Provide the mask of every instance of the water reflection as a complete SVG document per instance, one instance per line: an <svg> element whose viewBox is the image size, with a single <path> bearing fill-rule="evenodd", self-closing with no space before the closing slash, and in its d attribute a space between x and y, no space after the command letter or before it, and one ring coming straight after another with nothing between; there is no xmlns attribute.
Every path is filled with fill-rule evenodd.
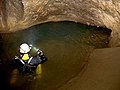
<svg viewBox="0 0 120 90"><path fill-rule="evenodd" d="M0 66L5 69L2 72L4 71L5 73L1 75L3 75L7 73L7 76L3 78L9 78L10 73L9 66L9 62L13 59L16 54L18 54L18 50L17 49L21 43L26 42L30 44L32 44L37 48L39 48L44 51L45 55L48 57L48 61L42 65L42 70L43 72L40 79L34 79L29 81L27 77L22 78L24 77L18 76L18 80L12 88L12 90L40 90L38 89L45 90L55 90L66 83L66 82L79 73L87 61L89 56L91 52L94 48L104 48L108 46L108 38L111 32L112 31L103 28L89 27L85 25L78 24L71 22L59 22L57 23L48 23L31 27L23 31L19 31L14 33L2 34L0 34L0 39L1 53L0 57L3 66ZM5 85L9 85L8 80L10 79L7 79L5 83L7 84ZM34 51L31 52L34 53Z"/></svg>

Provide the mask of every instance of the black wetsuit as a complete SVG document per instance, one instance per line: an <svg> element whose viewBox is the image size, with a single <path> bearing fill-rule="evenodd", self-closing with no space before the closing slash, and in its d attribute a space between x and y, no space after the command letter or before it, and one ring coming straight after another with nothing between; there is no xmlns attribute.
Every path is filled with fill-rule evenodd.
<svg viewBox="0 0 120 90"><path fill-rule="evenodd" d="M21 57L18 57L18 59L13 60L11 64L12 68L17 68L18 69L20 73L33 73L38 65L43 63L48 60L47 59L45 56L46 55L40 55L42 56L38 55L37 55L33 57L32 58L30 62L28 61L30 60L22 60ZM24 62L23 64L21 61L21 60ZM31 58L31 57L30 56L30 58ZM29 63L28 64L28 62L29 62Z"/></svg>

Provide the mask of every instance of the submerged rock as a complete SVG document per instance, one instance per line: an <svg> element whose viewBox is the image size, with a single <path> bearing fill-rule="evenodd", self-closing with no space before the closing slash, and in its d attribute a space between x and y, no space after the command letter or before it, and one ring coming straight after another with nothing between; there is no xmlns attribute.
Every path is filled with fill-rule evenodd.
<svg viewBox="0 0 120 90"><path fill-rule="evenodd" d="M120 24L119 26L120 20L120 1L118 0L1 0L0 3L0 26L0 31L3 32L10 32L18 30L21 30L37 24L43 23L51 21L72 21L95 26L100 26L108 28L112 30L110 45L112 46L116 46L119 45L120 33L119 28L120 30Z"/></svg>

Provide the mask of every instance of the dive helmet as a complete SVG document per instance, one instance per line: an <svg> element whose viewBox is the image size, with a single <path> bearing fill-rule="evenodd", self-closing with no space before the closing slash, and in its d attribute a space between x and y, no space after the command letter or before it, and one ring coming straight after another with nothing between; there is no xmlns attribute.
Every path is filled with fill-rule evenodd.
<svg viewBox="0 0 120 90"><path fill-rule="evenodd" d="M29 44L24 43L20 45L20 53L26 53L30 52L31 46L27 45Z"/></svg>

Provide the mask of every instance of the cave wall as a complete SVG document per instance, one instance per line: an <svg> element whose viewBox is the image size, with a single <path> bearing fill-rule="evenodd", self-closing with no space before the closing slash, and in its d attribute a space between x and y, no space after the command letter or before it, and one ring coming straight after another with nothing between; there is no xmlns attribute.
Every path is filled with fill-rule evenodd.
<svg viewBox="0 0 120 90"><path fill-rule="evenodd" d="M7 25L7 21L6 18L7 20L6 15L6 2L4 0L0 0L0 31L4 31L8 30L7 27L8 27Z"/></svg>
<svg viewBox="0 0 120 90"><path fill-rule="evenodd" d="M21 30L25 28L27 28L34 25L51 21L64 21L64 20L77 22L89 25L106 27L112 30L111 38L110 41L110 45L113 46L119 46L120 38L120 15L120 0L1 0L0 3L0 26L0 31L3 32L12 32L17 30Z"/></svg>

